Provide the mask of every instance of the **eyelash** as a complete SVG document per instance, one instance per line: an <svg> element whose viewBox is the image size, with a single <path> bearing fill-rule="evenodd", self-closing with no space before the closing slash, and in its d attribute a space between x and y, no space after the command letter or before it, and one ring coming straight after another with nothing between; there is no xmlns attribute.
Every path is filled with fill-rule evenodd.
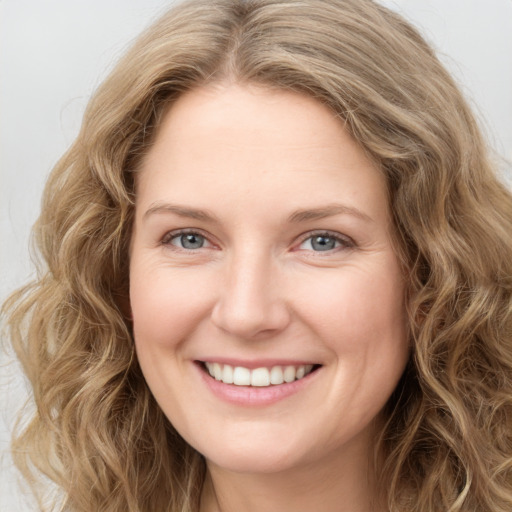
<svg viewBox="0 0 512 512"><path fill-rule="evenodd" d="M333 252L337 252L337 250L350 249L355 248L356 244L351 238L345 235L342 235L336 232L321 230L317 231L309 232L303 237L298 245L300 246L307 241L316 237L322 237L330 239L339 244L339 246L335 248L323 251L313 251L311 252L320 253L324 252L327 254L332 254Z"/></svg>
<svg viewBox="0 0 512 512"><path fill-rule="evenodd" d="M299 247L307 241L316 237L324 237L335 241L340 246L323 251L310 251L312 252L321 254L322 253L331 254L339 250L356 248L355 242L349 237L335 232L323 230L308 232L300 238L300 242L295 247ZM207 243L211 246L215 245L209 239L207 235L198 229L179 229L181 230L172 231L165 234L161 241L162 246L171 247L174 251L195 252L195 249L188 249L176 246L171 242L175 239L184 235L198 235L206 240Z"/></svg>
<svg viewBox="0 0 512 512"><path fill-rule="evenodd" d="M181 229L179 230L173 231L166 233L162 239L161 244L165 246L172 246L176 250L189 251L193 251L192 249L188 249L177 247L172 244L172 240L184 235L198 235L205 239L209 244L214 245L209 240L208 236L199 229Z"/></svg>

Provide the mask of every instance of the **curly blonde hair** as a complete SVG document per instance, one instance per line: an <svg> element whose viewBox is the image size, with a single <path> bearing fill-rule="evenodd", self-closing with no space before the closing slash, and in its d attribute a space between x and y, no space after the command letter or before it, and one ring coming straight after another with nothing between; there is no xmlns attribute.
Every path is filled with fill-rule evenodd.
<svg viewBox="0 0 512 512"><path fill-rule="evenodd" d="M408 305L412 350L408 367L387 406L387 422L377 445L385 457L378 470L391 512L509 512L512 502L512 196L496 177L484 143L468 107L454 83L419 33L398 15L370 0L191 0L173 8L143 34L91 99L77 140L56 166L47 184L41 214L33 233L45 265L36 281L13 294L4 306L13 346L32 385L35 414L13 439L13 457L28 479L41 472L63 489L62 509L74 512L197 511L205 469L203 458L182 440L153 399L137 363L126 306L128 301L128 253L134 202L134 174L151 143L163 111L180 94L200 85L225 79L302 92L329 106L386 176L397 235L396 244L408 278Z"/></svg>

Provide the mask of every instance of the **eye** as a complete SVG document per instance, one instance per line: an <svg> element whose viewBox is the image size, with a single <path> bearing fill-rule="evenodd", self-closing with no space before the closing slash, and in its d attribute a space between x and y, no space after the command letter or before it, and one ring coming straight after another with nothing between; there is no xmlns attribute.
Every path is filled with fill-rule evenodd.
<svg viewBox="0 0 512 512"><path fill-rule="evenodd" d="M345 247L353 247L354 243L347 237L344 237L340 235L328 232L319 232L321 233L316 233L304 239L299 246L299 250L307 250L317 252L326 252Z"/></svg>
<svg viewBox="0 0 512 512"><path fill-rule="evenodd" d="M162 245L168 245L176 247L180 249L189 250L197 250L203 248L207 248L212 246L205 236L197 232L191 231L182 231L178 232L172 232L167 234L162 241Z"/></svg>

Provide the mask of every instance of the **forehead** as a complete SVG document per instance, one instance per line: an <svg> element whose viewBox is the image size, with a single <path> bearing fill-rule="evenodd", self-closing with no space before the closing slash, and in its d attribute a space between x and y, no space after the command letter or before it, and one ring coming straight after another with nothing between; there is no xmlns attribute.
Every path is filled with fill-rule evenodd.
<svg viewBox="0 0 512 512"><path fill-rule="evenodd" d="M137 204L145 203L185 197L198 202L203 201L221 208L223 200L242 200L246 206L272 200L295 209L312 202L316 206L344 199L348 204L362 202L377 215L387 212L387 197L385 180L380 170L346 131L342 122L329 108L309 96L294 92L270 89L259 86L247 86L219 84L189 91L178 99L164 115L153 145L144 159L137 180Z"/></svg>

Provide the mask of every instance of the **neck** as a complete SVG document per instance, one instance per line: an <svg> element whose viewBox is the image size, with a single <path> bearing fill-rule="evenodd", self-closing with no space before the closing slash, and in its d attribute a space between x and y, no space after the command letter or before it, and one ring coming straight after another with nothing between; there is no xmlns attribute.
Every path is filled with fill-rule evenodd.
<svg viewBox="0 0 512 512"><path fill-rule="evenodd" d="M361 463L355 468L353 464L345 465L341 464L339 459L334 453L331 465L324 459L319 467L313 464L276 473L261 473L257 474L233 472L219 467L207 462L208 469L201 500L201 512L280 512L309 512L314 509L324 512L382 512L386 509L377 500L375 480L368 458L360 459Z"/></svg>

